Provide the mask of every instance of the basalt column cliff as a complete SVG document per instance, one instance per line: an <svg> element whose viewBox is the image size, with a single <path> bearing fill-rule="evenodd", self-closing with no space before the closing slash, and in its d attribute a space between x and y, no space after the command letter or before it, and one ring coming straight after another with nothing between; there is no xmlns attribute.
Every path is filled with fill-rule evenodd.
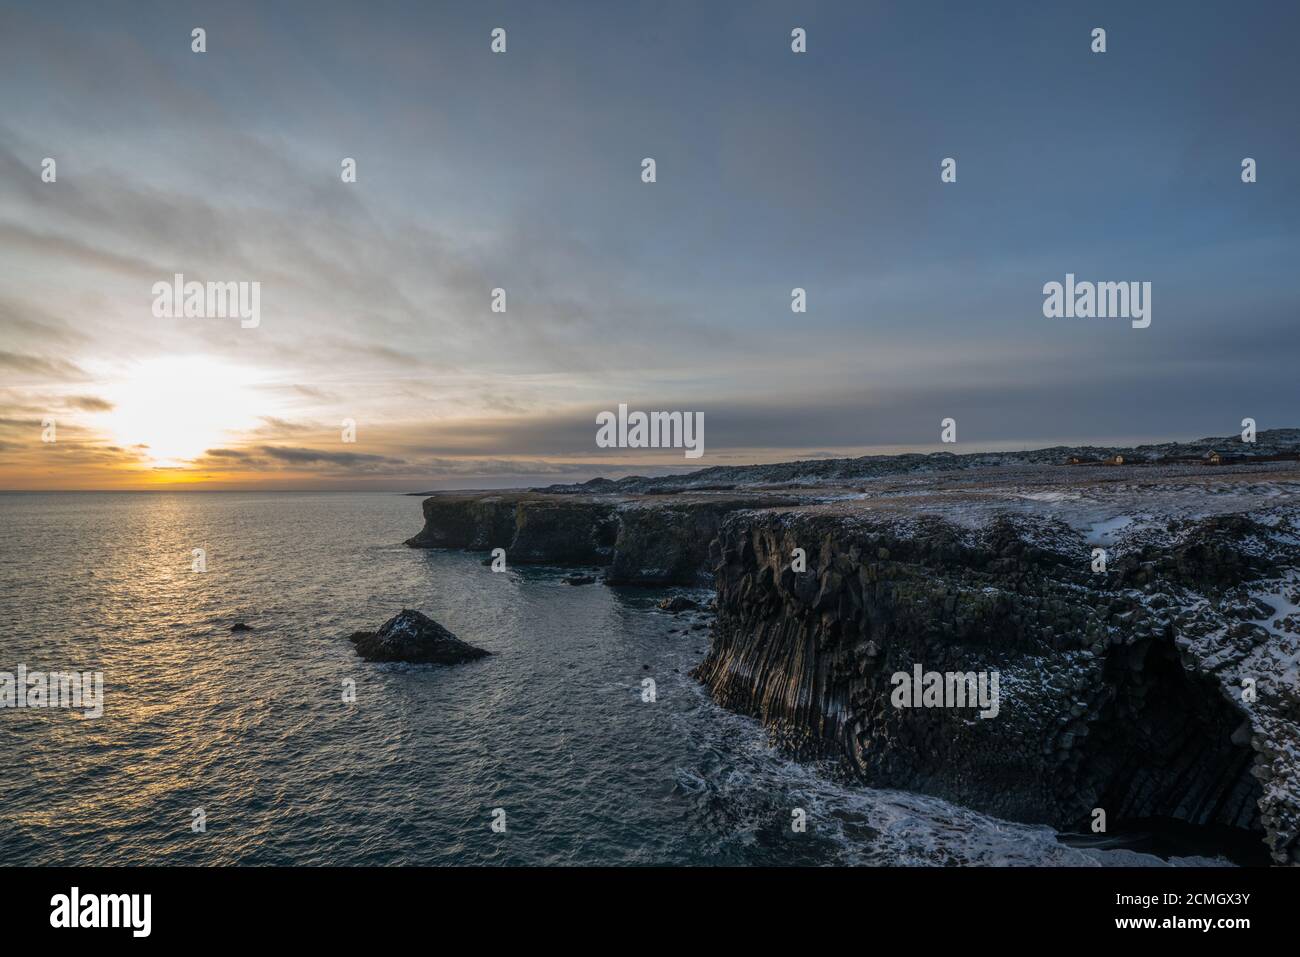
<svg viewBox="0 0 1300 957"><path fill-rule="evenodd" d="M710 650L694 672L721 705L759 718L779 745L803 757L831 758L864 784L928 793L1006 818L1086 831L1101 810L1110 825L1170 821L1258 838L1277 863L1300 863L1300 475L1294 456L1300 433L1261 433L1262 446L1240 453L1226 440L1204 440L1229 452L1202 459L1199 446L1052 450L1008 456L906 456L731 469L522 492L432 496L424 504L426 528L410 545L505 550L512 561L603 564L610 584L715 583L718 609ZM996 714L971 706L899 707L893 696L897 676L916 671L997 676Z"/></svg>

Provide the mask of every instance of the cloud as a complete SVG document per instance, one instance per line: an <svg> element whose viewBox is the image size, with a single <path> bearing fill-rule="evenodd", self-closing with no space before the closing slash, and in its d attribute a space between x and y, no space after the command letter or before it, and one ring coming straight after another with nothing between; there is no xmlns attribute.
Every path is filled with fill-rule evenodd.
<svg viewBox="0 0 1300 957"><path fill-rule="evenodd" d="M271 416L261 416L260 418L264 425L255 431L259 434L264 434L280 436L316 432L322 430L319 425L308 423L298 423Z"/></svg>
<svg viewBox="0 0 1300 957"><path fill-rule="evenodd" d="M57 382L86 378L85 373L74 364L62 359L4 351L0 351L0 367L12 373L23 374L39 379Z"/></svg>
<svg viewBox="0 0 1300 957"><path fill-rule="evenodd" d="M215 448L207 450L193 465L202 468L225 465L254 470L276 469L287 466L299 469L311 469L321 467L359 472L394 471L408 466L404 460L379 454L337 450L327 450L304 447L260 445L246 449Z"/></svg>
<svg viewBox="0 0 1300 957"><path fill-rule="evenodd" d="M93 396L73 396L64 400L67 405L82 411L95 412L111 411L114 407L112 402Z"/></svg>
<svg viewBox="0 0 1300 957"><path fill-rule="evenodd" d="M297 464L309 464L322 463L347 466L365 464L379 464L400 465L405 464L402 460L375 454L344 451L333 451L296 447L259 446L257 451L276 460Z"/></svg>
<svg viewBox="0 0 1300 957"><path fill-rule="evenodd" d="M49 313L44 309L15 298L0 297L0 327L4 328L7 338L11 344L21 341L30 344L50 345L55 344L65 347L74 346L87 341L87 337L71 328L65 320Z"/></svg>

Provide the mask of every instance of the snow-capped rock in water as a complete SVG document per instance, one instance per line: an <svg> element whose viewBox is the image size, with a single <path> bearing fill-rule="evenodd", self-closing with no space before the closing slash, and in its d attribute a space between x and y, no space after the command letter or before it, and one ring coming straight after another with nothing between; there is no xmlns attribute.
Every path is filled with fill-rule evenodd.
<svg viewBox="0 0 1300 957"><path fill-rule="evenodd" d="M349 636L359 655L369 661L449 664L457 664L489 656L491 652L473 646L461 640L439 624L418 611L404 610L387 621L375 632L357 632Z"/></svg>

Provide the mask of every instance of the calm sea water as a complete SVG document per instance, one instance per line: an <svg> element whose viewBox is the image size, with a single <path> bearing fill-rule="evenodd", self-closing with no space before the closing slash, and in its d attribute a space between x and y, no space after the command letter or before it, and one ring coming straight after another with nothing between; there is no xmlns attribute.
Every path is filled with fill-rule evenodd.
<svg viewBox="0 0 1300 957"><path fill-rule="evenodd" d="M706 632L679 634L681 621L652 608L662 591L567 586L559 569L517 569L495 575L474 555L408 549L400 543L422 525L419 498L382 494L0 494L0 670L101 670L105 681L105 713L95 720L64 710L0 710L0 864L1038 864L1159 863L1132 850L1065 847L1049 829L1005 823L924 796L836 785L822 769L790 762L769 748L757 724L716 707L687 673L706 650ZM345 635L378 625L403 607L418 608L495 656L456 668L369 664L358 659ZM206 549L207 573L191 571L191 549ZM794 807L808 812L807 833L789 827ZM656 680L658 701L642 702L642 678ZM506 809L506 833L490 830L494 807ZM356 704L342 701L345 678L356 681ZM193 811L203 809L207 832L192 831ZM256 630L232 635L237 620Z"/></svg>

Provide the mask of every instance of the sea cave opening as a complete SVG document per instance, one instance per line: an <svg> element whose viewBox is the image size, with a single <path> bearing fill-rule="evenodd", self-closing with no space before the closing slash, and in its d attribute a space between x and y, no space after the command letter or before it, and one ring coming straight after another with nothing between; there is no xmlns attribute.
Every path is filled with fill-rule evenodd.
<svg viewBox="0 0 1300 957"><path fill-rule="evenodd" d="M1112 694L1093 723L1073 781L1078 794L1105 811L1107 824L1104 835L1092 834L1090 821L1079 823L1094 845L1102 843L1169 856L1221 856L1240 864L1268 864L1259 809L1260 783L1249 773L1255 759L1246 716L1229 701L1213 678L1185 671L1172 640L1166 636L1111 650L1105 665L1105 677Z"/></svg>

